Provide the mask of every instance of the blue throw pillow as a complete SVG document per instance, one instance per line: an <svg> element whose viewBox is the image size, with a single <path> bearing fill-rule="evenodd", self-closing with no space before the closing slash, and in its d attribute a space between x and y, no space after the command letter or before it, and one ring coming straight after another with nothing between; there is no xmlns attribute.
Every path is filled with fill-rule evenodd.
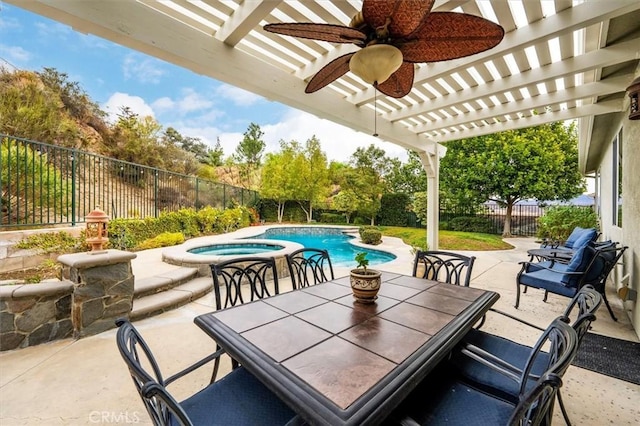
<svg viewBox="0 0 640 426"><path fill-rule="evenodd" d="M596 250L588 245L585 245L577 250L572 257L567 267L565 272L584 272L590 264L595 254ZM561 281L565 286L575 288L582 277L582 275L563 275Z"/></svg>
<svg viewBox="0 0 640 426"><path fill-rule="evenodd" d="M584 229L580 227L575 227L572 232L566 240L563 245L568 248L573 248L574 245L576 241L577 240L582 236L585 229Z"/></svg>
<svg viewBox="0 0 640 426"><path fill-rule="evenodd" d="M588 229L584 229L582 233L577 240L573 243L573 249L576 250L583 246L584 246L590 242L594 241L597 237L597 233L595 229L592 228Z"/></svg>

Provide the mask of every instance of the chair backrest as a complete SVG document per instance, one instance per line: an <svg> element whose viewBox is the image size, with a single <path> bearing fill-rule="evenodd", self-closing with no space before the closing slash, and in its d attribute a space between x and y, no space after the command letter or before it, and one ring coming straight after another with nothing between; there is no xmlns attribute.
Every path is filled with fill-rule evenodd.
<svg viewBox="0 0 640 426"><path fill-rule="evenodd" d="M216 264L210 264L213 279L216 305L216 309L222 309L244 303L246 296L243 296L242 290L244 284L249 291L249 301L271 296L279 293L278 279L275 259L272 257L267 258L253 257L242 257ZM273 282L273 295L269 288L268 283L271 279ZM222 301L221 288L225 288L224 304Z"/></svg>
<svg viewBox="0 0 640 426"><path fill-rule="evenodd" d="M180 424L190 426L191 423L187 415L174 398L166 391L160 370L150 349L135 327L127 319L119 319L115 322L118 327L116 340L119 351L129 370L135 386L154 424L163 426L173 424L172 420L178 420ZM144 367L151 368L152 374Z"/></svg>
<svg viewBox="0 0 640 426"><path fill-rule="evenodd" d="M520 382L520 389L519 394L521 399L525 397L530 386L532 380L537 381L542 374L553 373L562 378L564 373L576 355L578 347L578 339L576 331L569 325L565 321L565 317L562 316L555 319L543 333L533 347L521 375Z"/></svg>
<svg viewBox="0 0 640 426"><path fill-rule="evenodd" d="M469 286L473 265L475 260L475 256L466 256L455 253L442 251L424 251L418 250L414 259L413 272L413 276L421 278L440 281L458 285ZM425 272L417 271L421 265Z"/></svg>
<svg viewBox="0 0 640 426"><path fill-rule="evenodd" d="M509 420L508 426L529 426L545 424L551 416L551 412L556 395L562 383L561 379L557 374L549 373L541 377L536 384L524 397L520 399Z"/></svg>
<svg viewBox="0 0 640 426"><path fill-rule="evenodd" d="M603 292L608 276L624 253L628 246L619 246L615 243L611 243L607 245L596 245L595 248L596 252L594 261L594 265L592 269L585 278L584 283L593 285L599 292Z"/></svg>
<svg viewBox="0 0 640 426"><path fill-rule="evenodd" d="M327 250L311 248L303 248L286 255L286 258L292 283L293 289L306 287L320 283L329 281L334 279L334 274L329 254Z"/></svg>
<svg viewBox="0 0 640 426"><path fill-rule="evenodd" d="M569 320L574 315L577 317L571 324L576 332L579 345L582 339L590 327L591 323L596 320L596 312L601 304L603 299L599 292L591 285L586 285L579 290L573 298L565 310L563 315ZM572 313L576 306L578 310L577 314Z"/></svg>

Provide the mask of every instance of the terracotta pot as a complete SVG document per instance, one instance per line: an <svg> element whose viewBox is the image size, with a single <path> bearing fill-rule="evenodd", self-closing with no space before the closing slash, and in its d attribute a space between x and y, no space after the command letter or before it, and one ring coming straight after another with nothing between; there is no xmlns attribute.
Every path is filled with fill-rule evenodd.
<svg viewBox="0 0 640 426"><path fill-rule="evenodd" d="M354 297L358 303L373 303L377 298L377 294L381 284L381 272L376 270L368 269L367 268L366 273L364 269L353 269L350 273L350 282Z"/></svg>

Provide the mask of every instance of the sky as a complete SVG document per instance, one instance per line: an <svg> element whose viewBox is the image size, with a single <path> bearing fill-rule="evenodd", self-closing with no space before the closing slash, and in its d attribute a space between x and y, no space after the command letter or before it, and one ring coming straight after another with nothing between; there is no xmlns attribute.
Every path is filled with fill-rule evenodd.
<svg viewBox="0 0 640 426"><path fill-rule="evenodd" d="M396 145L272 101L208 77L201 76L185 69L94 36L80 33L67 26L0 1L0 66L40 72L45 67L67 74L69 82L76 82L113 119L124 105L140 116L153 116L164 128L173 127L183 135L198 138L213 148L219 138L226 158L232 154L251 122L258 124L264 133L263 139L266 144L266 153L279 151L279 140L304 142L315 135L319 140L329 160L347 162L356 149L374 144L384 150L388 157L395 157L405 161L407 157L406 150Z"/></svg>

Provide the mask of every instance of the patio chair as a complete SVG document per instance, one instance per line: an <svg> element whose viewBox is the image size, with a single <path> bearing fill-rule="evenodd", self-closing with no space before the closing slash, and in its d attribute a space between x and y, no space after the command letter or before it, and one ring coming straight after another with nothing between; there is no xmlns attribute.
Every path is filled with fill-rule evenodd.
<svg viewBox="0 0 640 426"><path fill-rule="evenodd" d="M457 374L457 370L448 362L443 363L419 385L399 408L393 418L408 419L400 424L510 424L550 424L555 396L561 383L561 378L577 353L577 336L574 329L558 318L547 328L530 353L527 363L522 370L500 358L477 348L463 349L466 355L510 378L517 384L516 400L504 398L475 386ZM549 353L542 350L544 345L549 346Z"/></svg>
<svg viewBox="0 0 640 426"><path fill-rule="evenodd" d="M457 285L469 286L473 265L475 260L475 256L466 256L452 252L440 251L424 251L418 250L415 256L412 275L416 277L444 282ZM419 268L424 270L419 272Z"/></svg>
<svg viewBox="0 0 640 426"><path fill-rule="evenodd" d="M242 257L215 264L210 264L213 280L216 306L218 310L244 303L247 296L242 293L243 284L248 288L248 296L250 301L264 298L272 295L268 285L269 280L273 280L273 294L279 294L278 278L275 259L271 257L267 258L253 257ZM221 291L224 287L224 304Z"/></svg>
<svg viewBox="0 0 640 426"><path fill-rule="evenodd" d="M136 388L154 425L245 425L284 425L295 417L295 413L290 409L258 380L242 367L235 369L219 380L211 383L203 389L179 403L166 389L167 385L216 359L224 353L221 349L167 379L163 379L158 365L149 347L134 326L126 319L120 319L115 322L118 327L116 339L118 348L128 368Z"/></svg>
<svg viewBox="0 0 640 426"><path fill-rule="evenodd" d="M215 297L216 311L244 303L248 293L248 300L252 301L279 294L278 278L275 260L273 257L266 258L254 257L242 257L215 264L210 264L212 274ZM218 357L215 361L212 381L216 377L220 361ZM238 368L238 362L232 358L232 368ZM273 280L273 295L268 284L269 280ZM224 289L224 304L223 300L222 289ZM243 296L243 285L246 290Z"/></svg>
<svg viewBox="0 0 640 426"><path fill-rule="evenodd" d="M584 246L589 242L595 242L600 235L595 228L587 228L575 227L565 241L551 240L543 240L540 248L550 248L571 251L575 251Z"/></svg>
<svg viewBox="0 0 640 426"><path fill-rule="evenodd" d="M545 290L543 301L547 300L548 292L567 297L573 297L579 289L588 284L592 285L602 296L611 318L617 321L606 297L606 282L609 274L628 247L621 247L614 243L607 244L589 243L576 251L568 264L550 261L536 263L528 262L520 262L522 267L516 278L517 290L515 308L519 308L520 286L524 286L524 294L528 287L540 288Z"/></svg>
<svg viewBox="0 0 640 426"><path fill-rule="evenodd" d="M329 281L334 279L334 274L329 254L327 250L311 248L304 248L285 255L292 283L293 289L306 287L320 283Z"/></svg>
<svg viewBox="0 0 640 426"><path fill-rule="evenodd" d="M519 384L510 378L496 371L494 367L479 362L467 356L462 352L455 352L451 362L462 377L467 381L482 390L514 402L518 400ZM472 329L465 337L460 347L467 350L472 350L476 348L500 358L519 370L523 371L534 348L478 329ZM602 297L593 287L588 285L582 288L571 301L560 318L568 324L573 316L575 319L571 325L576 332L578 347L591 324L596 318L595 314L602 301ZM493 309L489 310L534 329L544 332L543 328L498 310ZM570 426L570 421L563 402L560 389L556 395L566 423Z"/></svg>

